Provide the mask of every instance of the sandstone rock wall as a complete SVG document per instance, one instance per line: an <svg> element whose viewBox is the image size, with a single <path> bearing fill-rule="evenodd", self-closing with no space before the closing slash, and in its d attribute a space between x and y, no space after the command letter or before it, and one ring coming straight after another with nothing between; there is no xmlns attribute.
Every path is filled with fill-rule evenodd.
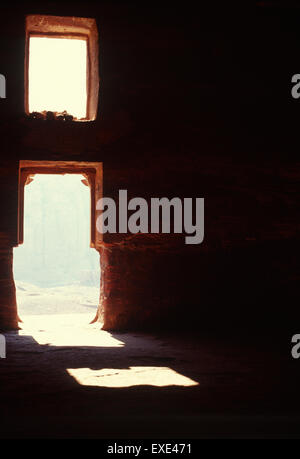
<svg viewBox="0 0 300 459"><path fill-rule="evenodd" d="M295 254L299 244L299 229L297 192L300 170L296 151L297 137L296 109L284 92L276 92L286 75L275 72L279 52L284 60L289 58L281 47L275 46L265 38L277 33L293 55L297 42L279 34L281 16L261 19L249 11L244 22L235 22L228 10L223 17L205 9L201 18L187 8L156 6L146 9L128 4L116 8L97 1L97 5L73 3L71 14L97 18L100 43L100 91L98 116L95 122L83 123L31 120L24 116L23 70L24 62L24 13L68 15L71 7L43 4L43 10L33 3L2 15L0 21L1 72L7 76L7 100L0 100L0 136L1 140L0 185L1 218L0 223L0 326L16 328L16 302L11 266L17 231L18 163L20 159L34 160L103 161L104 196L117 198L119 189L127 189L129 197L181 197L205 197L205 241L199 246L186 246L182 236L154 235L126 235L106 236L100 249L102 274L99 318L104 320L104 329L187 327L228 329L270 327L283 323L291 325L299 315L296 288L299 277L299 265ZM283 113L287 121L283 128L281 117Z"/></svg>

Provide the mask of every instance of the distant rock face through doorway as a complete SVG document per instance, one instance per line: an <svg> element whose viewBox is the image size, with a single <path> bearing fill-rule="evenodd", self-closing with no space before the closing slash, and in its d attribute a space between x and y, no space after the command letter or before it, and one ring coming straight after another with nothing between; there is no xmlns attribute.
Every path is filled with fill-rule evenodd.
<svg viewBox="0 0 300 459"><path fill-rule="evenodd" d="M14 250L14 276L16 284L19 315L23 320L25 316L35 314L57 314L82 313L87 312L91 314L91 321L95 316L99 302L100 272L99 254L93 249L89 247L90 241L90 189L84 185L85 179L82 175L42 175L36 174L25 188L24 231L24 243Z"/></svg>

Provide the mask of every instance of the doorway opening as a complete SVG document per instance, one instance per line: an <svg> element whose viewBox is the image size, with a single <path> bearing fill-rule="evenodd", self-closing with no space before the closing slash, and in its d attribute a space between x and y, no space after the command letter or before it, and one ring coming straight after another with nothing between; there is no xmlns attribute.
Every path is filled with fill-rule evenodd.
<svg viewBox="0 0 300 459"><path fill-rule="evenodd" d="M65 322L75 318L85 323L91 323L97 315L100 295L100 255L96 248L94 225L95 215L95 188L100 189L100 185L96 186L96 177L100 170L89 165L89 170L82 166L44 162L39 162L38 165L24 161L20 166L19 205L19 246L14 249L14 262L13 266L19 316L23 322L44 316L45 320Z"/></svg>

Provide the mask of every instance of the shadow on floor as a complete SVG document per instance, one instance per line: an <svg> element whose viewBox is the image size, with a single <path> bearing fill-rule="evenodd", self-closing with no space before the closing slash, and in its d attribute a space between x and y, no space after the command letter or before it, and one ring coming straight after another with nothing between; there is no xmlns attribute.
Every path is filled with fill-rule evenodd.
<svg viewBox="0 0 300 459"><path fill-rule="evenodd" d="M299 383L299 363L270 343L257 342L255 348L252 343L191 335L127 333L109 333L101 330L99 324L89 325L83 319L84 315L72 316L44 316L28 317L21 331L7 333L7 358L0 361L1 438L189 438L263 436L298 436L300 424L300 405L297 394Z"/></svg>

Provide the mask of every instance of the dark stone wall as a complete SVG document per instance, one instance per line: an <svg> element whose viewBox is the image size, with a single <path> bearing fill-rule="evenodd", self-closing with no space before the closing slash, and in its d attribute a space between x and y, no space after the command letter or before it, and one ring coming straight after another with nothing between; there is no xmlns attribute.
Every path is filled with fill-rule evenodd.
<svg viewBox="0 0 300 459"><path fill-rule="evenodd" d="M0 20L0 72L7 77L7 100L0 100L0 132L1 144L0 177L1 234L0 280L1 294L0 325L15 327L15 299L13 282L8 266L11 261L11 247L15 244L17 225L17 181L18 159L103 161L104 181L104 196L117 197L119 189L127 189L129 197L205 197L205 240L200 246L185 245L183 236L165 235L126 235L106 236L101 250L102 284L100 315L106 329L191 328L207 331L271 330L283 325L289 329L299 317L298 304L299 263L296 254L299 247L299 215L297 192L299 188L298 129L300 106L290 95L292 74L299 72L296 56L300 46L300 32L294 16L300 11L295 5L256 2L235 10L204 6L151 2L99 2L92 3L28 3L4 8ZM100 89L98 119L90 123L56 122L27 119L24 114L24 15L33 13L95 17L98 23L100 51Z"/></svg>

